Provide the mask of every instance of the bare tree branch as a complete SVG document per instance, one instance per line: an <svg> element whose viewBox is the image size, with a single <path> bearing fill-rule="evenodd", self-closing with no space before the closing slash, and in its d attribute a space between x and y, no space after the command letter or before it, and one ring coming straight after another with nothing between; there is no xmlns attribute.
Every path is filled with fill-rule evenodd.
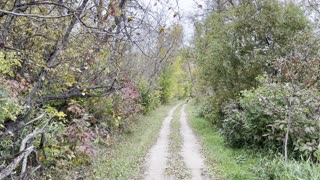
<svg viewBox="0 0 320 180"><path fill-rule="evenodd" d="M32 152L34 148L33 144L32 146L31 146L26 149L8 165L5 169L0 172L0 179L4 179L5 178L11 174L12 174L13 171L19 164L24 157Z"/></svg>
<svg viewBox="0 0 320 180"><path fill-rule="evenodd" d="M41 18L50 19L62 18L74 15L73 13L64 15L56 16L47 16L35 14L29 14L21 13L17 13L12 11L8 11L2 10L0 8L0 12L5 13L3 14L8 14L16 16L31 17Z"/></svg>
<svg viewBox="0 0 320 180"><path fill-rule="evenodd" d="M77 12L73 17L73 18L70 23L62 40L61 44L57 47L56 48L50 57L48 61L48 66L49 68L53 66L57 58L60 54L61 52L68 42L70 34L76 23L78 18L76 17L79 16L81 14L87 4L89 0L84 0L81 5L77 10ZM42 85L43 80L44 80L47 73L44 69L43 69L40 74L38 80L36 84L31 91L28 97L27 98L26 103L29 105L31 105L32 98Z"/></svg>

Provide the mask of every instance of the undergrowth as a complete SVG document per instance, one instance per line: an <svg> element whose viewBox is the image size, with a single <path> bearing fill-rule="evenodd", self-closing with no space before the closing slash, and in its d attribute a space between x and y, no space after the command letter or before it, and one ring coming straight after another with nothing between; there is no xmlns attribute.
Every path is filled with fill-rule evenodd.
<svg viewBox="0 0 320 180"><path fill-rule="evenodd" d="M274 155L267 152L256 151L243 148L231 148L226 146L223 138L218 132L217 128L213 127L210 122L198 116L195 105L189 104L187 108L187 112L189 115L189 120L192 127L196 133L200 138L204 148L204 152L207 159L207 163L211 174L214 179L243 180L263 180L267 179L274 180L272 179L291 180L313 180L320 179L320 173L318 164L311 163L305 160L298 161L296 160L289 160L285 162L282 156Z"/></svg>

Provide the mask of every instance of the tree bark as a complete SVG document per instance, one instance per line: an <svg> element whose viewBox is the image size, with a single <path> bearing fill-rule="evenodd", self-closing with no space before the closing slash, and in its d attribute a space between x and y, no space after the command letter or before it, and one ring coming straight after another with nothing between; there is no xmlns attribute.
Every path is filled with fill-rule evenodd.
<svg viewBox="0 0 320 180"><path fill-rule="evenodd" d="M285 161L289 160L288 159L288 147L289 135L291 127L292 121L292 111L293 105L292 103L295 90L294 87L293 80L291 83L291 90L290 95L288 99L288 103L287 118L287 130L285 135L284 144L284 151Z"/></svg>

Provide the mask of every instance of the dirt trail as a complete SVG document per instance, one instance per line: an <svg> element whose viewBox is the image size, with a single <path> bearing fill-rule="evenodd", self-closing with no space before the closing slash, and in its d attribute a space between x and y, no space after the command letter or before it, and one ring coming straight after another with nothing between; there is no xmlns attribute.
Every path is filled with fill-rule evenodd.
<svg viewBox="0 0 320 180"><path fill-rule="evenodd" d="M166 169L172 169L168 163L168 158L170 157L169 150L169 145L170 125L173 118L173 114L179 105L179 104L170 110L169 114L164 120L156 143L150 150L146 159L145 164L145 170L144 174L145 180L158 180L177 179L173 177L178 177L180 176L172 175L168 176L165 172ZM204 159L201 153L201 146L198 140L192 130L188 124L187 119L187 115L185 112L186 103L181 108L179 121L180 123L180 134L182 142L182 146L180 152L184 163L191 176L192 177L186 176L180 179L206 180L210 179L205 166ZM180 173L175 171L174 171L177 175ZM179 169L179 166L174 168Z"/></svg>
<svg viewBox="0 0 320 180"><path fill-rule="evenodd" d="M145 179L148 180L161 180L166 179L164 176L165 169L167 165L168 149L170 129L170 125L172 118L173 113L180 104L177 105L171 109L168 115L163 122L162 127L160 131L159 136L156 143L150 150L148 157L146 161L146 166Z"/></svg>
<svg viewBox="0 0 320 180"><path fill-rule="evenodd" d="M181 110L181 118L180 116L181 129L180 131L183 138L183 145L181 154L187 167L191 172L192 178L193 180L210 179L205 166L204 159L201 153L201 146L198 140L192 130L187 121L187 115L185 111L186 104L184 104Z"/></svg>

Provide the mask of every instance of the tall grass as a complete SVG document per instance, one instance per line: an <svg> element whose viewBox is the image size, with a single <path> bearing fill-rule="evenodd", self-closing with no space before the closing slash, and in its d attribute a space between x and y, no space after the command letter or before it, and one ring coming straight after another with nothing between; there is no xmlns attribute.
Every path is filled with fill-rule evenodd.
<svg viewBox="0 0 320 180"><path fill-rule="evenodd" d="M268 158L260 159L259 165L258 166L254 168L257 179L272 179L299 180L319 180L320 178L320 168L318 164L316 164L306 161L302 161L290 160L286 162L284 161L282 157L277 157L273 159Z"/></svg>

